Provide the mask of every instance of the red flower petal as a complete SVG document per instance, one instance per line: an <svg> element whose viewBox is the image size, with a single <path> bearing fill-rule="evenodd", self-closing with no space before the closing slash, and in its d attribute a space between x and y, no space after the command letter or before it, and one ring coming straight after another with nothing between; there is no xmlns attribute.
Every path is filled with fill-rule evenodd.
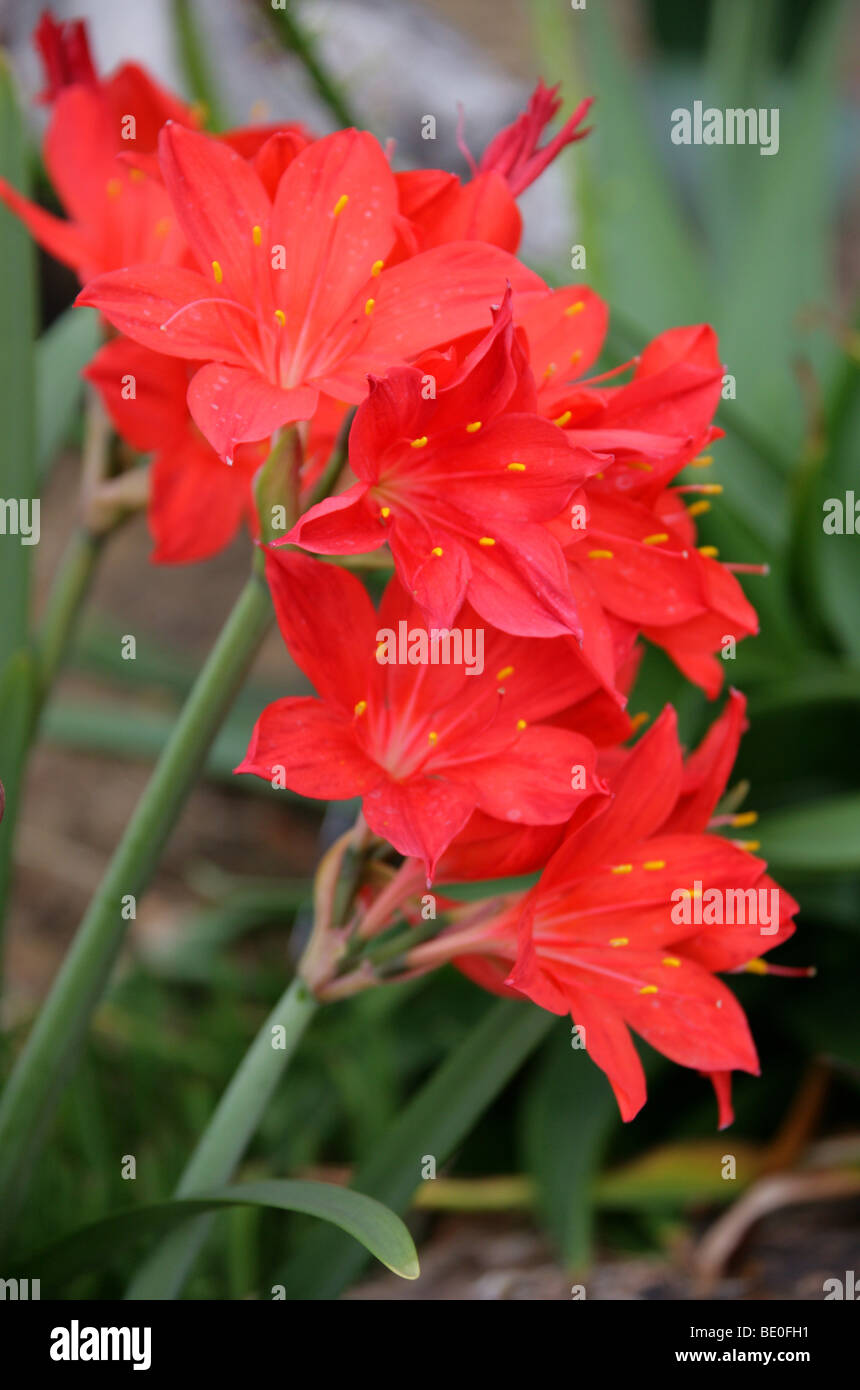
<svg viewBox="0 0 860 1390"><path fill-rule="evenodd" d="M274 702L265 709L257 722L244 761L235 769L235 773L253 773L277 785L279 777L285 786L303 796L325 799L347 799L365 793L379 781L381 771L357 747L350 722L329 712L315 699L287 698Z"/></svg>
<svg viewBox="0 0 860 1390"><path fill-rule="evenodd" d="M352 719L356 703L367 698L371 667L376 672L375 653L378 618L366 590L356 576L343 569L316 561L299 552L270 547L266 554L266 573L281 634L292 656L324 700Z"/></svg>
<svg viewBox="0 0 860 1390"><path fill-rule="evenodd" d="M478 790L478 804L482 811L501 820L537 824L560 824L568 819L578 803L601 789L602 785L595 777L595 750L588 740L567 731L539 725L527 727L509 747L486 758L470 760L463 765L463 771ZM574 769L582 768L586 785L584 790L572 790Z"/></svg>
<svg viewBox="0 0 860 1390"><path fill-rule="evenodd" d="M77 297L76 304L94 306L122 333L154 351L197 360L213 360L244 366L247 360L245 347L250 340L248 319L239 306L213 293L215 286L196 272L180 268L156 265L143 265L106 273L89 282Z"/></svg>
<svg viewBox="0 0 860 1390"><path fill-rule="evenodd" d="M318 391L307 386L285 391L245 368L210 362L196 373L188 388L188 407L197 426L218 454L231 462L237 444L267 438L283 425L312 417L318 400Z"/></svg>
<svg viewBox="0 0 860 1390"><path fill-rule="evenodd" d="M148 513L150 528L156 543L151 559L156 563L188 563L209 558L230 543L251 508L251 479L247 471L232 470L201 440L195 438L189 429L157 455L152 466L150 503Z"/></svg>
<svg viewBox="0 0 860 1390"><path fill-rule="evenodd" d="M386 780L364 797L363 808L367 823L374 832L387 840L402 854L422 859L429 879L433 877L438 859L467 821L475 806L475 791L464 784L454 784L430 777L414 777L403 783Z"/></svg>

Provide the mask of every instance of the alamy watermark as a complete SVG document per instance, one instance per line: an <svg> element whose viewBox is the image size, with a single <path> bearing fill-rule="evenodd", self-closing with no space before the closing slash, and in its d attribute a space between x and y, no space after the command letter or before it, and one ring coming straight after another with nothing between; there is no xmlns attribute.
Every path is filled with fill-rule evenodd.
<svg viewBox="0 0 860 1390"><path fill-rule="evenodd" d="M380 629L376 634L376 659L379 664L410 665L463 665L466 675L480 675L484 669L484 629L410 628L405 620L400 620L397 629Z"/></svg>
<svg viewBox="0 0 860 1390"><path fill-rule="evenodd" d="M671 112L672 127L670 137L675 145L758 145L760 155L774 155L779 151L779 108L728 108L724 110L713 107L705 108L703 102L695 100L692 109L680 106Z"/></svg>
<svg viewBox="0 0 860 1390"><path fill-rule="evenodd" d="M35 545L39 543L40 535L40 499L0 498L0 535L17 535L20 539L22 545Z"/></svg>
<svg viewBox="0 0 860 1390"><path fill-rule="evenodd" d="M758 925L762 935L773 935L780 929L779 888L720 889L711 887L703 891L702 881L696 879L692 888L677 888L671 892L671 921L678 925Z"/></svg>

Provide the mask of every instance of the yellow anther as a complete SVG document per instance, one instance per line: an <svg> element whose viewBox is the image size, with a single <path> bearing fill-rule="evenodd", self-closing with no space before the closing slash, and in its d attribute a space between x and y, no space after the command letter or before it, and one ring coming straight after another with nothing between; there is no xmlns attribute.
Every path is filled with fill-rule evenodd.
<svg viewBox="0 0 860 1390"><path fill-rule="evenodd" d="M585 303L582 301L576 301L568 306L564 311L565 316L573 316L583 311L585 307Z"/></svg>
<svg viewBox="0 0 860 1390"><path fill-rule="evenodd" d="M725 485L717 483L699 485L699 491L704 494L711 495L719 495L723 493Z"/></svg>
<svg viewBox="0 0 860 1390"><path fill-rule="evenodd" d="M371 276L376 277L380 274L384 266L384 260L376 260L371 267Z"/></svg>
<svg viewBox="0 0 860 1390"><path fill-rule="evenodd" d="M720 552L716 546L707 546L703 546L698 548L701 555L706 558L717 558Z"/></svg>
<svg viewBox="0 0 860 1390"><path fill-rule="evenodd" d="M650 714L641 710L635 715L631 717L631 725L634 732L636 731L650 720Z"/></svg>
<svg viewBox="0 0 860 1390"><path fill-rule="evenodd" d="M643 863L643 869L647 871L658 871L664 869L666 866L666 860L652 860Z"/></svg>
<svg viewBox="0 0 860 1390"><path fill-rule="evenodd" d="M143 181L145 177L145 173L142 169L136 168L131 168L129 176L131 181L135 183L139 183Z"/></svg>
<svg viewBox="0 0 860 1390"><path fill-rule="evenodd" d="M254 246L260 246L262 242L262 229L260 225L254 225L252 232L252 238Z"/></svg>
<svg viewBox="0 0 860 1390"><path fill-rule="evenodd" d="M588 559L613 559L613 552L609 550L594 550L588 552Z"/></svg>
<svg viewBox="0 0 860 1390"><path fill-rule="evenodd" d="M702 896L702 890L697 888L686 890L686 891L691 899L700 899Z"/></svg>
<svg viewBox="0 0 860 1390"><path fill-rule="evenodd" d="M551 362L546 367L543 374L545 380L550 377L556 372L557 368L555 363Z"/></svg>
<svg viewBox="0 0 860 1390"><path fill-rule="evenodd" d="M702 455L691 461L690 466L697 467L707 467L712 465L713 461L713 455Z"/></svg>
<svg viewBox="0 0 860 1390"><path fill-rule="evenodd" d="M628 467L641 471L653 471L653 465L644 460L636 460L634 461L628 461Z"/></svg>
<svg viewBox="0 0 860 1390"><path fill-rule="evenodd" d="M286 316L283 310L279 309L274 310L274 317L281 327L285 326L286 322Z"/></svg>
<svg viewBox="0 0 860 1390"><path fill-rule="evenodd" d="M746 963L744 968L746 972L759 975L763 975L767 974L769 968L766 962L760 958L754 958Z"/></svg>
<svg viewBox="0 0 860 1390"><path fill-rule="evenodd" d="M385 506L380 509L380 514L382 518L387 519L390 515L391 510L389 506Z"/></svg>
<svg viewBox="0 0 860 1390"><path fill-rule="evenodd" d="M487 547L488 546L493 546L496 542L494 538L490 537L480 537L478 543L479 545Z"/></svg>
<svg viewBox="0 0 860 1390"><path fill-rule="evenodd" d="M471 434L479 431L482 427L482 421L478 420L466 424L466 432Z"/></svg>
<svg viewBox="0 0 860 1390"><path fill-rule="evenodd" d="M118 197L122 191L122 186L121 181L117 178L111 178L107 184L107 193L109 198L114 199Z"/></svg>
<svg viewBox="0 0 860 1390"><path fill-rule="evenodd" d="M435 547L431 552L432 556L441 557L444 553L442 547Z"/></svg>
<svg viewBox="0 0 860 1390"><path fill-rule="evenodd" d="M655 545L664 543L668 541L669 537L668 533L657 533L644 537L642 543L645 545Z"/></svg>
<svg viewBox="0 0 860 1390"><path fill-rule="evenodd" d="M375 299L371 298L368 298L365 303L364 309L365 315L371 315L375 306Z"/></svg>
<svg viewBox="0 0 860 1390"><path fill-rule="evenodd" d="M522 472L526 471L526 465L520 462L512 462L507 465L507 469L510 471Z"/></svg>
<svg viewBox="0 0 860 1390"><path fill-rule="evenodd" d="M709 511L711 507L710 501L702 499L694 502L687 508L688 514L693 517L703 514Z"/></svg>
<svg viewBox="0 0 860 1390"><path fill-rule="evenodd" d="M354 714L358 717L362 716L365 712L367 708L367 702L364 700L359 700L354 707Z"/></svg>
<svg viewBox="0 0 860 1390"><path fill-rule="evenodd" d="M496 680L499 681L506 679L513 675L515 668L509 665L502 668L496 673Z"/></svg>
<svg viewBox="0 0 860 1390"><path fill-rule="evenodd" d="M617 875L624 875L632 872L634 866L630 863L629 863L612 866L610 870L611 873Z"/></svg>
<svg viewBox="0 0 860 1390"><path fill-rule="evenodd" d="M570 365L576 365L582 357L583 354L581 349L575 349L571 354L569 359Z"/></svg>
<svg viewBox="0 0 860 1390"><path fill-rule="evenodd" d="M162 239L166 236L170 228L170 219L166 217L162 217L156 224L155 231L156 236Z"/></svg>
<svg viewBox="0 0 860 1390"><path fill-rule="evenodd" d="M411 441L411 447L417 449L425 447L428 442L428 436L422 436Z"/></svg>
<svg viewBox="0 0 860 1390"><path fill-rule="evenodd" d="M610 939L609 945L615 948L624 946L629 944L629 938L625 936L623 937L618 937Z"/></svg>
<svg viewBox="0 0 860 1390"><path fill-rule="evenodd" d="M750 853L756 853L761 847L761 842L757 840L740 840L732 842L739 848Z"/></svg>
<svg viewBox="0 0 860 1390"><path fill-rule="evenodd" d="M658 987L652 984L641 987L639 991L640 995L649 995L658 993Z"/></svg>
<svg viewBox="0 0 860 1390"><path fill-rule="evenodd" d="M333 211L333 215L336 219L346 206L349 200L349 196L343 193L339 198L334 207Z"/></svg>
<svg viewBox="0 0 860 1390"><path fill-rule="evenodd" d="M568 423L572 416L572 412L570 410L566 410L552 422L559 427L563 427Z"/></svg>
<svg viewBox="0 0 860 1390"><path fill-rule="evenodd" d="M435 731L430 731L428 734L428 741L431 745L435 745L438 740L438 733Z"/></svg>
<svg viewBox="0 0 860 1390"><path fill-rule="evenodd" d="M517 720L516 729L519 731L523 731L527 726L527 721L523 719Z"/></svg>
<svg viewBox="0 0 860 1390"><path fill-rule="evenodd" d="M223 271L221 265L217 260L213 260L211 264L214 278L217 284L221 284L223 280Z"/></svg>
<svg viewBox="0 0 860 1390"><path fill-rule="evenodd" d="M758 813L754 811L747 811L735 814L731 817L730 824L734 827L742 827L755 824L758 820Z"/></svg>
<svg viewBox="0 0 860 1390"><path fill-rule="evenodd" d="M681 960L676 957L668 956L662 959L662 964L665 966L677 968L681 966Z"/></svg>

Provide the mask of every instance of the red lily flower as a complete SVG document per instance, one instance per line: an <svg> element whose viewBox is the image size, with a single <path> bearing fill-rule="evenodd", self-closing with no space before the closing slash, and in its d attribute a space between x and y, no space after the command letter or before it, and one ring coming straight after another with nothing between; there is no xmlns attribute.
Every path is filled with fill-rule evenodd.
<svg viewBox="0 0 860 1390"><path fill-rule="evenodd" d="M619 624L630 624L635 632L662 647L688 678L713 698L721 688L725 663L715 655L729 637L737 641L758 631L757 616L734 576L710 554L696 548L695 525L681 499L673 489L663 489L652 506L618 493L599 480L589 481L572 505L582 504L587 515L587 529L573 528L567 514L553 525L553 531L563 546L569 567L570 586L584 620L583 654L595 670L603 671Z"/></svg>
<svg viewBox="0 0 860 1390"><path fill-rule="evenodd" d="M187 411L186 397L191 364L157 354L124 338L116 338L103 345L83 374L97 389L118 433L137 451L154 454L150 472L149 526L156 545L150 559L156 564L187 563L208 558L229 544L244 521L255 534L257 527L251 480L267 454L267 443L242 446L237 450L234 469L226 466L196 429Z"/></svg>
<svg viewBox="0 0 860 1390"><path fill-rule="evenodd" d="M578 812L534 889L473 926L455 927L408 955L411 969L427 968L451 958L472 978L493 991L524 994L551 1012L570 1015L585 1031L586 1050L609 1077L625 1121L636 1114L646 1099L644 1072L627 1030L631 1028L675 1062L711 1074L717 1094L721 1127L731 1122L730 1073L734 1068L758 1074L758 1060L743 1011L713 971L749 969L757 973L810 973L766 966L760 955L793 935L796 903L767 876L765 863L740 843L705 832L735 756L744 719L744 698L735 692L698 752L683 765L673 712L669 707L610 777L610 798ZM720 924L690 909L688 923L680 920L685 892L709 904L737 892L749 907L750 891L777 908L765 929L754 913L736 924L731 911Z"/></svg>
<svg viewBox="0 0 860 1390"><path fill-rule="evenodd" d="M557 86L547 89L541 80L532 95L526 110L495 136L477 164L461 142L474 177L464 185L456 176L436 169L407 171L397 175L401 211L413 226L418 247L424 249L460 239L487 241L513 253L518 249L522 233L522 219L515 200L569 144L584 138L590 131L578 129L592 103L592 98L584 99L549 143L540 149L537 144L547 124L554 118L561 106Z"/></svg>
<svg viewBox="0 0 860 1390"><path fill-rule="evenodd" d="M144 168L134 167L119 156L131 156L142 167L148 153L154 149L159 129L168 119L190 125L195 122L191 109L156 83L141 66L127 62L108 78L100 78L91 59L85 23L58 24L46 13L33 35L45 65L46 87L41 99L53 103L42 155L53 186L70 220L66 222L29 201L4 180L0 180L0 200L25 223L32 236L55 258L75 269L82 283L103 271L142 260L177 262L185 252L185 243L161 183L146 176Z"/></svg>
<svg viewBox="0 0 860 1390"><path fill-rule="evenodd" d="M0 179L0 198L25 224L35 239L52 255L75 270L82 283L106 271L145 261L176 265L188 259L188 249L163 183L155 153L159 131L169 120L190 128L196 125L195 111L155 82L139 64L124 63L108 78L99 77L92 60L84 21L59 24L47 13L33 34L46 71L46 87L40 99L53 103L43 153L51 181L70 220L65 222L26 199L11 186ZM247 126L217 137L252 163L263 184L272 191L289 161L314 138L302 125Z"/></svg>
<svg viewBox="0 0 860 1390"><path fill-rule="evenodd" d="M724 664L713 655L728 636L738 640L757 631L757 616L731 573L708 553L698 552L692 516L666 485L718 432L709 424L719 400L722 375L715 334L707 325L670 330L652 341L637 360L631 383L609 388L574 379L591 367L602 349L608 318L606 305L586 287L569 286L525 307L521 317L538 383L539 405L575 443L611 454L604 468L588 477L570 510L552 528L566 551L572 591L583 616L585 654L597 670L607 661L613 622L628 623L667 652L685 674L713 697L721 688Z"/></svg>
<svg viewBox="0 0 860 1390"><path fill-rule="evenodd" d="M717 435L710 424L719 403L723 370L718 355L716 334L707 324L673 329L656 337L632 363L625 364L604 376L587 379L584 375L600 355L608 326L608 306L592 291L583 285L570 285L523 306L517 317L529 341L530 360L538 385L539 412L557 421L581 446L610 453L624 466L613 469L606 477L617 490L653 492L668 481L702 447ZM632 365L632 381L618 387L601 384Z"/></svg>
<svg viewBox="0 0 860 1390"><path fill-rule="evenodd" d="M317 553L352 554L373 550L389 542L399 576L434 625L450 626L466 598L485 620L510 633L545 637L582 630L569 593L561 548L543 523L555 516L587 474L602 466L600 458L568 447L563 431L534 414L536 394L530 369L513 329L509 294L487 333L434 398L426 399L426 377L419 368L403 368L371 381L370 395L357 412L350 436L350 463L358 480L348 491L312 507L285 540Z"/></svg>
<svg viewBox="0 0 860 1390"><path fill-rule="evenodd" d="M432 876L437 860L477 808L504 822L540 825L565 823L577 805L604 786L594 773L596 751L585 737L547 724L554 712L578 700L584 682L572 642L568 664L559 659L558 644L524 641L484 628L468 607L459 616L457 630L471 632L483 655L469 666L433 662L433 632L395 578L389 582L378 613L357 577L294 551L267 550L267 574L282 635L295 661L314 684L320 698L285 698L269 706L260 717L239 772L251 772L270 781L280 768L283 784L305 796L328 798L362 797L367 824L401 853L420 858ZM424 642L426 665L387 662L389 633L419 655Z"/></svg>
<svg viewBox="0 0 860 1390"><path fill-rule="evenodd" d="M59 92L42 148L50 180L71 220L64 221L24 197L4 180L0 179L0 200L23 222L36 241L55 258L74 269L82 283L108 269L137 260L177 262L185 252L185 243L162 184L117 158L121 146L120 124L102 90L76 84Z"/></svg>
<svg viewBox="0 0 860 1390"><path fill-rule="evenodd" d="M188 400L195 422L219 454L230 460L236 443L260 439L284 424L312 417L321 393L355 404L366 394L366 373L404 363L432 345L479 327L489 300L500 299L506 277L522 292L544 292L542 281L497 248L464 242L436 249L385 271L383 267L394 242L399 219L395 180L378 142L369 134L348 129L313 143L290 162L281 177L273 201L250 166L222 143L170 124L159 138L162 174L178 218L204 273L142 264L102 276L86 287L77 302L96 306L121 332L154 350L208 362L192 379Z"/></svg>

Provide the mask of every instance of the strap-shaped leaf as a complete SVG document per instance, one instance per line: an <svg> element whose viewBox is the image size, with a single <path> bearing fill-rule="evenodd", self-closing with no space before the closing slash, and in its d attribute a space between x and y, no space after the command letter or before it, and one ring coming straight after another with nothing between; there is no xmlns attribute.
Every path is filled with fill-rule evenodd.
<svg viewBox="0 0 860 1390"><path fill-rule="evenodd" d="M43 483L72 424L82 391L81 372L98 349L100 338L98 316L94 310L73 307L66 310L39 339L36 345L36 456L39 481Z"/></svg>
<svg viewBox="0 0 860 1390"><path fill-rule="evenodd" d="M785 810L768 813L757 827L763 853L773 871L788 870L795 874L856 872L860 867L860 795L853 794L828 798Z"/></svg>
<svg viewBox="0 0 860 1390"><path fill-rule="evenodd" d="M384 1265L402 1278L415 1279L419 1273L418 1259L411 1236L400 1218L378 1201L362 1193L330 1184L310 1181L268 1180L226 1187L191 1198L167 1201L121 1212L80 1229L21 1262L29 1272L34 1270L48 1296L56 1296L57 1291L78 1275L90 1272L105 1264L129 1243L143 1237L153 1239L162 1236L193 1217L239 1206L272 1208L315 1216L349 1234Z"/></svg>

